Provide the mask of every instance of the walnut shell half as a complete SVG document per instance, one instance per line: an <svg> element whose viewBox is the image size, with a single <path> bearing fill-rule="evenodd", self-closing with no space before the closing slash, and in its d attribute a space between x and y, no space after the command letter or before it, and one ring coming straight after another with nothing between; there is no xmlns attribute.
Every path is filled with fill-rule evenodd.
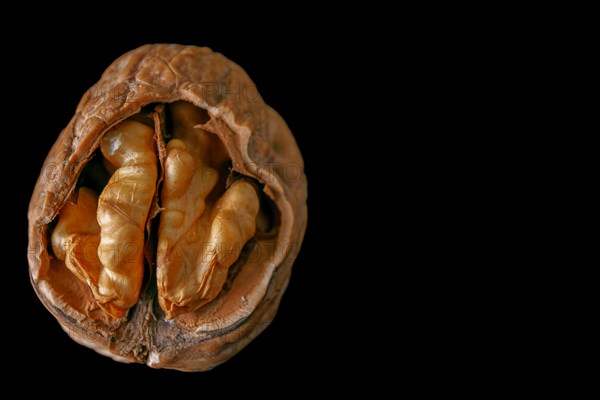
<svg viewBox="0 0 600 400"><path fill-rule="evenodd" d="M104 73L99 82L85 93L71 121L60 135L46 159L29 205L29 240L28 255L32 285L41 301L74 340L118 361L147 363L150 367L194 371L207 370L231 358L272 322L291 273L291 267L302 241L307 221L307 186L302 158L292 134L281 117L263 102L250 78L238 65L207 48L169 44L142 46L118 58ZM212 246L197 245L202 239Z"/></svg>

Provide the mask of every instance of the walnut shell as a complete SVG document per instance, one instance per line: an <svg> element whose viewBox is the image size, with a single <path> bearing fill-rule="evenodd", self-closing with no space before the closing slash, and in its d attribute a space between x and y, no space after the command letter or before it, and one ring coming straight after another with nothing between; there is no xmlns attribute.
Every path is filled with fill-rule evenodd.
<svg viewBox="0 0 600 400"><path fill-rule="evenodd" d="M28 211L29 227L28 257L32 284L41 301L74 340L118 361L147 363L150 367L194 371L208 370L232 357L268 326L274 317L290 276L292 264L302 242L307 220L307 185L303 170L303 160L292 134L281 117L263 102L251 80L241 68L223 56L206 48L168 44L142 46L118 58L104 73L99 82L85 93L71 121L61 133L46 159L35 187ZM232 170L259 183L264 194L272 203L278 226L275 234L257 238L238 262L225 287L215 299L195 311L168 320L158 303L156 285L151 272L154 267L152 242L147 244L149 274L137 302L122 319L114 317L98 307L88 286L76 278L53 254L49 239L59 213L67 203L76 201L78 182L84 169L101 145L103 137L112 127L150 107L184 100L206 111L209 118L202 128L217 135L230 157Z"/></svg>

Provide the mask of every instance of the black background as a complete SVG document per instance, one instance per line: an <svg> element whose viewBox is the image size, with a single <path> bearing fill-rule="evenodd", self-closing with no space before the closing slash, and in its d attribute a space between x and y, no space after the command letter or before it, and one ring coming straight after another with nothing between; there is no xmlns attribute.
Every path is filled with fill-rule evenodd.
<svg viewBox="0 0 600 400"><path fill-rule="evenodd" d="M67 382L82 374L98 385L105 381L125 379L138 389L136 382L150 382L157 385L197 385L200 394L212 389L231 390L240 385L256 394L266 391L263 381L276 379L280 384L299 387L319 381L329 383L345 371L366 366L356 358L372 351L352 335L360 331L360 322L347 318L361 302L360 295L344 278L353 274L348 258L358 262L361 240L351 219L346 218L345 208L359 208L361 192L349 186L348 165L340 169L340 160L351 154L363 140L354 140L342 120L364 120L354 102L352 87L344 74L354 61L362 57L360 46L350 51L345 46L349 34L325 33L323 22L315 20L294 24L287 20L271 20L234 22L224 17L222 23L206 26L200 18L168 24L122 23L120 18L101 26L87 21L73 22L63 31L49 29L39 33L39 40L14 42L5 49L17 61L4 66L17 84L8 93L13 105L4 113L11 124L3 141L5 150L11 154L5 158L9 192L3 196L11 234L5 237L6 260L4 284L10 288L5 298L6 322L3 333L17 352L5 354L4 363L18 374ZM143 44L163 42L208 46L241 65L256 84L263 99L283 116L294 134L305 160L309 191L308 206L309 216L306 236L278 314L271 326L234 358L210 372L194 373L152 369L143 365L117 363L73 342L40 303L30 285L27 261L27 207L44 158L61 130L67 125L83 93L98 80L105 68L120 55ZM355 165L358 172L367 166ZM340 204L347 192L347 203Z"/></svg>
<svg viewBox="0 0 600 400"><path fill-rule="evenodd" d="M226 395L235 392L258 397L283 397L303 391L315 398L322 387L342 391L351 390L373 376L381 376L395 393L415 384L420 392L429 389L445 390L465 382L467 388L487 375L501 378L489 388L505 387L515 374L531 378L532 363L523 363L519 347L508 349L524 332L520 326L504 334L504 311L499 315L474 288L494 295L498 279L502 287L495 300L504 303L512 290L495 268L495 257L507 249L486 250L498 224L487 216L505 205L488 207L487 192L479 193L480 183L489 180L485 163L470 157L489 154L483 142L511 112L496 83L516 77L517 89L508 84L508 105L520 92L522 58L515 59L511 49L520 47L523 36L517 34L516 46L497 46L472 20L487 25L489 17L460 11L458 19L446 9L427 5L426 13L395 12L370 4L327 11L309 4L273 6L267 11L248 3L253 13L228 3L215 12L200 2L193 8L183 4L139 5L135 12L94 2L91 11L57 10L54 3L39 7L25 2L26 13L3 12L1 48L3 97L1 157L2 163L2 312L2 362L12 376L26 377L27 387L12 379L18 390L38 388L63 396L79 382L78 396L116 394L115 383L144 399L143 393L165 388L181 399L180 392L196 391L198 396ZM71 341L37 299L29 283L26 249L27 206L44 158L62 128L67 125L83 93L98 80L103 70L118 56L142 44L159 42L209 46L241 65L256 84L263 98L283 116L294 133L305 160L309 188L307 233L288 288L273 324L237 356L211 372L190 374L117 363ZM504 37L505 17L500 13L500 25L492 24L487 28ZM500 372L487 366L506 356L509 362L499 364ZM493 319L493 323L480 325L483 315ZM375 398L379 385L369 384ZM468 223L474 209L477 224ZM500 337L488 337L489 332L501 331ZM506 68L503 58L518 66ZM489 109L502 110L490 118ZM508 271L509 280L521 279ZM496 358L496 345L504 354Z"/></svg>

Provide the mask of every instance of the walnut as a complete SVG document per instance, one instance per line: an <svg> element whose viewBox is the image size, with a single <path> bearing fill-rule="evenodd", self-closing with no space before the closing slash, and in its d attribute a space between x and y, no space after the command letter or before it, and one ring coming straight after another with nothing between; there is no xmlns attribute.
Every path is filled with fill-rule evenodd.
<svg viewBox="0 0 600 400"><path fill-rule="evenodd" d="M86 92L68 126L63 131L48 155L34 191L29 208L29 261L32 285L41 301L74 340L118 361L147 363L150 367L194 371L208 370L234 356L272 321L290 276L292 264L302 243L307 217L306 201L307 187L302 158L290 130L280 116L263 102L250 79L240 67L211 49L177 45L146 45L121 56L106 70L99 82Z"/></svg>

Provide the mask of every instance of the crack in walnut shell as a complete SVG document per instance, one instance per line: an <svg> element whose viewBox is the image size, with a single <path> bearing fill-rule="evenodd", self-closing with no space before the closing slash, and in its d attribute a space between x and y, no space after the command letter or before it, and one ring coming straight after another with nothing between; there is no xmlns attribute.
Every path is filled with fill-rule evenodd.
<svg viewBox="0 0 600 400"><path fill-rule="evenodd" d="M234 356L272 321L290 276L291 267L302 242L307 218L306 201L307 187L302 158L290 130L278 114L263 102L250 79L239 66L207 48L175 45L146 45L121 56L106 70L98 83L85 93L74 116L51 149L34 190L29 209L29 242L28 255L32 285L41 301L74 340L118 361L147 363L150 367L195 371L208 370Z"/></svg>

